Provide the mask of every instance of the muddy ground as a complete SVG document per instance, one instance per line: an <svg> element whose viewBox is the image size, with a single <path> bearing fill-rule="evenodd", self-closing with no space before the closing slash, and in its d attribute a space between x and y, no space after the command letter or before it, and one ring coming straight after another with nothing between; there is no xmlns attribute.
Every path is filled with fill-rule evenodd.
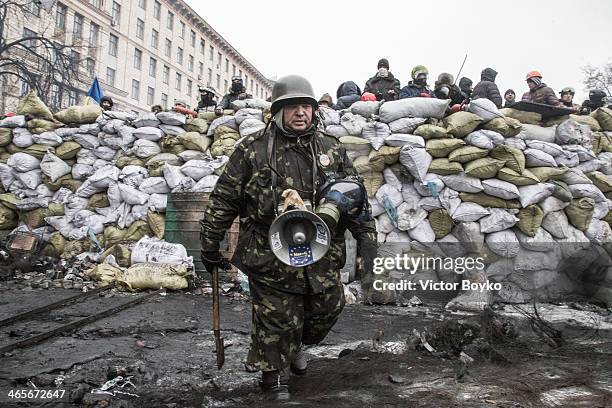
<svg viewBox="0 0 612 408"><path fill-rule="evenodd" d="M249 344L250 306L247 300L224 297L222 307L222 329L227 347L225 367L217 371L211 325L211 297L190 293L168 293L110 317L92 323L71 334L65 334L37 345L0 356L0 389L4 396L8 390L30 386L51 387L58 382L69 391L72 402L23 403L11 405L0 397L0 406L91 407L257 407L280 406L325 407L564 407L612 407L612 316L609 311L585 304L541 305L537 310L563 335L555 342L532 331L529 320L516 308L506 305L485 316L449 311L434 303L413 307L348 305L333 330L322 345L308 350L311 357L308 375L292 379L291 388L293 399L290 404L269 404L263 400L258 388L258 374L245 372L242 364ZM0 329L0 346L121 303L136 295L113 293L23 323ZM9 284L0 289L0 319L79 292L72 290L18 289ZM106 382L119 376L129 379L130 383L119 382L114 387ZM99 390L107 383L105 393ZM433 349L429 352L422 341Z"/></svg>

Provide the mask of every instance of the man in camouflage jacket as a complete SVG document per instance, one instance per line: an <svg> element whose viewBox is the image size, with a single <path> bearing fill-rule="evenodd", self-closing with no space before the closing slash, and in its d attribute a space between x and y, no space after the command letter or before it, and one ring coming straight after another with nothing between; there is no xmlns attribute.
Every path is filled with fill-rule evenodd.
<svg viewBox="0 0 612 408"><path fill-rule="evenodd" d="M343 146L336 138L322 133L317 111L318 107L311 85L306 79L293 75L279 79L274 86L271 123L263 131L240 142L232 155L211 196L201 227L202 260L207 268L221 262L219 243L237 215L241 218L239 242L231 262L248 275L252 302L252 343L247 362L262 370L262 388L278 399L287 398L289 369L295 374L303 374L307 364L301 345L316 344L323 340L335 323L344 306L344 295L339 273L345 262L344 232L348 228L360 244L360 254L364 260L366 271L371 271L377 247L374 221L359 221L343 218L332 234L331 245L326 255L314 264L304 267L288 266L275 257L269 245L268 232L276 216L275 205L284 190L292 189L298 192L303 200L313 201L315 192L328 180L339 179L356 174Z"/></svg>

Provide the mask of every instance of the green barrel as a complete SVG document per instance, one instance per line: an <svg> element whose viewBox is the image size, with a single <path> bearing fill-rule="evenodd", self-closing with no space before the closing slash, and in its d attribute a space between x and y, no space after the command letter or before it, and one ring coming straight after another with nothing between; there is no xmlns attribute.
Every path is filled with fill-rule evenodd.
<svg viewBox="0 0 612 408"><path fill-rule="evenodd" d="M168 195L165 223L165 241L173 243L179 243L186 247L188 255L193 257L196 274L201 275L206 271L201 261L200 256L201 245L200 242L200 222L204 216L204 213L209 200L209 193L190 192L188 193L173 193ZM221 243L220 248L223 255L230 258L234 251L238 233L238 218L232 226Z"/></svg>

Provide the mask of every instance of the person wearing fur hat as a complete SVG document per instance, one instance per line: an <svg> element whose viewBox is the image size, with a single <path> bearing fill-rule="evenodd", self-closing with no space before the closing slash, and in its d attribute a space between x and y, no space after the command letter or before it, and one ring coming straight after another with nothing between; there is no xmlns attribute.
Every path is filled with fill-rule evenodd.
<svg viewBox="0 0 612 408"><path fill-rule="evenodd" d="M370 92L376 95L377 100L384 100L388 101L397 99L400 92L400 81L394 77L394 76L389 70L389 62L386 58L382 58L378 62L377 66L378 72L366 82L364 92Z"/></svg>
<svg viewBox="0 0 612 408"><path fill-rule="evenodd" d="M435 97L439 99L450 99L451 101L450 105L461 104L467 99L462 93L460 88L454 84L454 78L452 74L448 73L443 73L439 75L438 79L435 83L434 90L433 92Z"/></svg>

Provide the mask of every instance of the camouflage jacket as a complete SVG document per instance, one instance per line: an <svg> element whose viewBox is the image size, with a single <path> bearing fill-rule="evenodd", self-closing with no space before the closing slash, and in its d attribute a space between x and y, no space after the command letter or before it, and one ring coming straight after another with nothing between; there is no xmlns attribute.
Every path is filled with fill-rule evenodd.
<svg viewBox="0 0 612 408"><path fill-rule="evenodd" d="M312 155L309 147L285 136L273 126L265 133L261 132L242 141L237 146L211 194L208 206L201 224L201 244L203 253L217 251L226 231L237 216L241 217L239 241L231 262L253 279L282 290L295 293L317 293L340 283L339 271L344 265L346 256L344 238L344 232L348 228L359 244L359 254L363 257L365 270L371 270L373 259L376 255L377 239L374 220L361 223L345 219L337 226L330 249L324 257L314 264L306 267L294 267L286 265L276 258L269 246L268 231L275 217L271 181L272 170L268 164L268 141L272 132L276 132L276 167L278 174L276 193L280 204L282 191L289 188L297 190L303 199L311 199L312 183ZM341 178L356 174L343 146L336 138L316 131L314 136L319 154L326 154L331 160L318 160L328 165L323 168L328 178Z"/></svg>

